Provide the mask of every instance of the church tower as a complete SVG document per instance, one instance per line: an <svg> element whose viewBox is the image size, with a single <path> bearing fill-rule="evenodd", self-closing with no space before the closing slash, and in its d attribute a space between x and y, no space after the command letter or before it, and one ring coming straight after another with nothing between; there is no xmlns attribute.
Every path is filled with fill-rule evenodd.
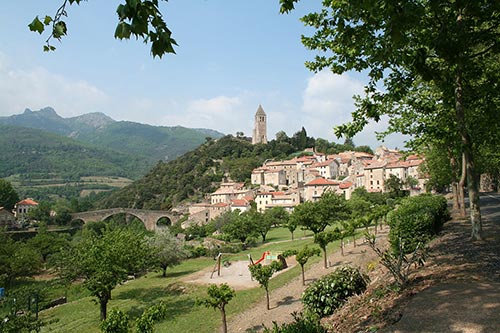
<svg viewBox="0 0 500 333"><path fill-rule="evenodd" d="M257 143L267 144L267 128L266 115L261 105L259 105L258 109L255 115L255 120L253 133L252 140L252 144L259 144Z"/></svg>

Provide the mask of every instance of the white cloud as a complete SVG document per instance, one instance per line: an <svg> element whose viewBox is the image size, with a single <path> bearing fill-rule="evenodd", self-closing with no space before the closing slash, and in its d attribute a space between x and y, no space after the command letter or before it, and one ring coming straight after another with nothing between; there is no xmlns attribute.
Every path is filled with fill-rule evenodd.
<svg viewBox="0 0 500 333"><path fill-rule="evenodd" d="M183 111L182 108L177 108L177 112L171 112L163 117L161 122L169 126L179 125L187 127L198 128L208 128L217 130L229 134L234 134L238 131L243 131L249 121L242 107L242 100L241 96L227 97L229 96L219 96L207 99L200 99L189 101Z"/></svg>
<svg viewBox="0 0 500 333"><path fill-rule="evenodd" d="M17 114L28 108L35 110L48 106L52 106L61 116L68 117L79 115L84 113L100 111L105 112L109 103L109 98L103 91L89 83L81 80L76 81L68 79L58 74L51 73L42 67L38 67L20 70L9 68L8 62L4 59L0 57L0 115L6 115Z"/></svg>
<svg viewBox="0 0 500 333"><path fill-rule="evenodd" d="M302 115L301 120L309 135L325 138L325 139L338 141L333 132L334 127L345 123L351 121L351 114L355 109L353 95L364 95L364 83L351 77L347 74L340 75L336 75L328 71L321 71L310 78L304 91L303 96ZM388 118L384 118L378 122L369 122L365 129L353 138L354 142L358 145L367 145L375 147L383 143L376 139L375 132L382 132L387 128L388 122ZM404 138L399 135L388 137L384 144L390 147L398 146L399 148L403 147Z"/></svg>

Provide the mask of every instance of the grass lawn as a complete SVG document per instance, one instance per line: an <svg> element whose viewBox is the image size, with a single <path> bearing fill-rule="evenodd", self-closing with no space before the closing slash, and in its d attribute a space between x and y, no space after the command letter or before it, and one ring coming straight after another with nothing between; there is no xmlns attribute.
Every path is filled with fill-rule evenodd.
<svg viewBox="0 0 500 333"><path fill-rule="evenodd" d="M129 281L113 290L112 299L108 305L108 311L115 307L127 313L131 319L131 324L148 307L159 301L165 301L170 309L168 318L155 326L156 332L217 332L221 323L220 312L195 305L195 299L205 297L207 286L180 282L184 276L214 265L213 258L199 258L188 260L177 266L167 271L167 278L162 278L159 273L154 272L138 279ZM77 300L71 301L67 304L41 312L40 317L45 320L57 319L58 321L43 328L42 332L99 332L99 307L89 296ZM236 254L226 255L229 260L247 260L247 253L251 254L254 260L259 258L265 250L273 252L300 248L307 244L312 244L312 238L298 239L304 236L304 232L300 230L295 231L295 240L291 241L290 232L284 228L272 229L268 236L269 242ZM250 307L257 302L265 297L265 291L260 287L236 292L236 296L227 306L228 319ZM270 283L271 295L273 290L285 284L300 274L299 265L273 278ZM329 252L333 252L339 246L338 242L328 245ZM311 259L309 265L320 260L320 256ZM309 233L305 236L313 236Z"/></svg>

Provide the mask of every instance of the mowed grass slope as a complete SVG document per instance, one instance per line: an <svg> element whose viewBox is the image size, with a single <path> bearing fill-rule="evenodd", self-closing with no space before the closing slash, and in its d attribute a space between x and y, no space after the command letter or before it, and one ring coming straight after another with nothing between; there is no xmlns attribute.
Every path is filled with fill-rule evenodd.
<svg viewBox="0 0 500 333"><path fill-rule="evenodd" d="M182 282L182 279L190 274L214 265L214 258L198 258L185 261L181 264L167 271L167 278L162 278L160 273L153 272L135 280L131 280L113 290L112 299L108 305L108 311L113 308L118 308L128 314L131 319L131 324L135 324L134 320L148 307L160 301L167 302L169 309L169 317L155 326L156 332L213 332L218 331L221 323L220 312L195 305L196 299L202 298L206 296L207 285L202 285ZM61 306L44 311L40 315L41 319L48 320L57 319L58 321L43 328L42 332L100 332L99 325L99 305L90 297L85 297ZM273 252L302 248L305 244L313 244L312 235L299 230L295 232L295 240L291 241L290 232L284 228L277 228L270 231L268 238L269 242L237 254L223 256L230 261L248 260L247 256L249 252L254 259L258 259L265 250ZM237 291L235 297L227 306L228 319L252 306L266 296L263 289L259 287L245 290ZM273 290L285 284L300 274L300 266L295 267L274 277L270 282L271 296ZM337 241L329 246L329 253L339 246ZM311 259L307 266L320 260L320 256Z"/></svg>

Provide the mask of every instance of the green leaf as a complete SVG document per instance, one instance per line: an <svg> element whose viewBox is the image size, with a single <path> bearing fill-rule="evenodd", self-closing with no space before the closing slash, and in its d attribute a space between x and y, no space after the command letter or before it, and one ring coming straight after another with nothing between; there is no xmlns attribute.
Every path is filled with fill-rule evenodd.
<svg viewBox="0 0 500 333"><path fill-rule="evenodd" d="M58 21L54 26L53 30L53 34L54 38L60 39L62 36L66 35L67 30L66 25L64 21Z"/></svg>
<svg viewBox="0 0 500 333"><path fill-rule="evenodd" d="M46 26L50 24L53 20L51 16L46 15L44 19L44 25L46 25Z"/></svg>
<svg viewBox="0 0 500 333"><path fill-rule="evenodd" d="M129 39L131 34L131 32L130 25L124 22L120 22L117 26L115 32L115 38L122 39Z"/></svg>
<svg viewBox="0 0 500 333"><path fill-rule="evenodd" d="M28 26L31 32L32 31L37 32L41 35L44 30L44 26L43 24L39 19L37 15L34 19Z"/></svg>

